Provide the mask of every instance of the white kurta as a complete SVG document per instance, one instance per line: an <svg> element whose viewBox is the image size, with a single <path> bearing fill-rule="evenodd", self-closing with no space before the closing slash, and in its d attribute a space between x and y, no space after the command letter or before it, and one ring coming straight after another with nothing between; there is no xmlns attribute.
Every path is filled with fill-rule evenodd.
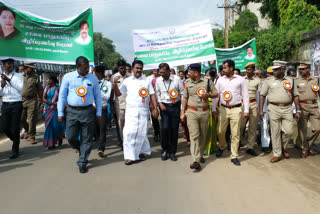
<svg viewBox="0 0 320 214"><path fill-rule="evenodd" d="M138 79L132 76L124 80L124 81L120 88L120 92L123 94L127 94L126 100L126 104L125 123L123 131L123 140L124 160L138 160L140 154L151 155L151 149L149 141L147 137L148 125L149 113L149 109L150 95L155 93L151 83L146 77L142 76ZM142 98L139 94L140 89L145 88L148 90L148 95L145 99L144 103Z"/></svg>

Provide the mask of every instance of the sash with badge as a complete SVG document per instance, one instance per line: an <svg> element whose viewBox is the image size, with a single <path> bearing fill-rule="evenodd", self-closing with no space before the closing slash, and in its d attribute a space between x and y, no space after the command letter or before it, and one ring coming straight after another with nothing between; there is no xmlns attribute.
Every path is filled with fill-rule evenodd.
<svg viewBox="0 0 320 214"><path fill-rule="evenodd" d="M319 90L319 86L316 84L312 84L311 87L312 91L315 92L316 96L318 96Z"/></svg>
<svg viewBox="0 0 320 214"><path fill-rule="evenodd" d="M85 97L85 96L87 93L87 89L85 87L81 86L79 87L78 87L76 91L77 95L81 97L83 102L85 103L86 102Z"/></svg>
<svg viewBox="0 0 320 214"><path fill-rule="evenodd" d="M285 82L284 85L284 87L287 92L290 97L291 95L292 84L289 82Z"/></svg>
<svg viewBox="0 0 320 214"><path fill-rule="evenodd" d="M145 99L148 95L149 93L147 89L146 88L142 88L139 90L139 94L142 98L142 102L145 103Z"/></svg>
<svg viewBox="0 0 320 214"><path fill-rule="evenodd" d="M223 94L223 98L226 103L227 106L229 106L229 102L231 101L232 97L232 93L229 91L225 91Z"/></svg>
<svg viewBox="0 0 320 214"><path fill-rule="evenodd" d="M201 102L205 102L205 99L202 98L201 95L207 93L207 92L206 88L202 87L199 87L197 90L197 94L199 97Z"/></svg>

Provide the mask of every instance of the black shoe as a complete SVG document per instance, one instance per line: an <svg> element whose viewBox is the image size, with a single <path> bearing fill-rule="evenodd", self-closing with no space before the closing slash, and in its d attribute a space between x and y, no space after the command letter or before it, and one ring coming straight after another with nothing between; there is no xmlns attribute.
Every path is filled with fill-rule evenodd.
<svg viewBox="0 0 320 214"><path fill-rule="evenodd" d="M200 163L202 164L205 163L205 160L202 156L200 159Z"/></svg>
<svg viewBox="0 0 320 214"><path fill-rule="evenodd" d="M19 157L19 154L15 153L16 154L12 154L9 158L10 159L15 159Z"/></svg>
<svg viewBox="0 0 320 214"><path fill-rule="evenodd" d="M177 158L174 153L170 153L170 159L173 161L177 161Z"/></svg>
<svg viewBox="0 0 320 214"><path fill-rule="evenodd" d="M233 158L232 160L231 158L231 161L234 165L239 166L241 165L238 159L237 158Z"/></svg>
<svg viewBox="0 0 320 214"><path fill-rule="evenodd" d="M246 153L251 155L254 156L258 156L258 155L255 151L254 149L248 149L247 148Z"/></svg>
<svg viewBox="0 0 320 214"><path fill-rule="evenodd" d="M85 166L79 166L79 169L80 173L87 173L88 171L87 167Z"/></svg>
<svg viewBox="0 0 320 214"><path fill-rule="evenodd" d="M196 171L200 171L201 170L201 166L198 162L194 162L190 165L190 169L194 169Z"/></svg>
<svg viewBox="0 0 320 214"><path fill-rule="evenodd" d="M162 151L161 160L163 160L164 161L168 159L168 154L165 150L163 153Z"/></svg>
<svg viewBox="0 0 320 214"><path fill-rule="evenodd" d="M221 150L219 147L218 150L216 152L216 157L221 157L223 154L224 150Z"/></svg>
<svg viewBox="0 0 320 214"><path fill-rule="evenodd" d="M268 147L262 147L262 150L263 152L268 154L271 153L271 149Z"/></svg>
<svg viewBox="0 0 320 214"><path fill-rule="evenodd" d="M100 148L97 152L98 156L102 158L104 157L104 151L101 149Z"/></svg>

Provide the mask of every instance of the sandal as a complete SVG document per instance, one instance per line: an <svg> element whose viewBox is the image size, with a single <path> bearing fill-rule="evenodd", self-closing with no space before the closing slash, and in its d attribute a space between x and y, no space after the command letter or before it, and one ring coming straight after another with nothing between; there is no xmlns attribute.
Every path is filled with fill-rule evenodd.
<svg viewBox="0 0 320 214"><path fill-rule="evenodd" d="M144 154L140 154L139 157L140 162L141 161L145 161L147 158L148 157Z"/></svg>
<svg viewBox="0 0 320 214"><path fill-rule="evenodd" d="M125 160L124 164L125 162L125 165L131 165L135 162L131 160Z"/></svg>

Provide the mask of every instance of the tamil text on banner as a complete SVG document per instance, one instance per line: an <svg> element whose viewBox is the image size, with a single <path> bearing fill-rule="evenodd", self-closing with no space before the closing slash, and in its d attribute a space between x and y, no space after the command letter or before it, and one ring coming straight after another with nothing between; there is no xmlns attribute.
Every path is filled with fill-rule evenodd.
<svg viewBox="0 0 320 214"><path fill-rule="evenodd" d="M255 62L257 66L256 42L255 39L253 39L238 47L227 49L222 49L216 48L217 60L217 62L218 66L222 65L223 61L230 59L234 61L235 63L235 68L242 70L240 71L245 71L245 65L249 62Z"/></svg>
<svg viewBox="0 0 320 214"><path fill-rule="evenodd" d="M135 55L137 59L143 61L145 69L150 69L157 68L160 63L166 62L171 66L175 66L200 62L214 60L216 59L214 44L209 20L199 22L191 23L179 26L164 27L155 29L135 30L133 32L133 38Z"/></svg>
<svg viewBox="0 0 320 214"><path fill-rule="evenodd" d="M47 19L18 9L7 4L0 0L0 53L0 59L8 58L12 58L23 61L32 61L48 63L71 64L75 64L75 61L78 56L85 56L90 62L94 62L93 39L92 10L88 9L75 17L63 20L56 21Z"/></svg>

